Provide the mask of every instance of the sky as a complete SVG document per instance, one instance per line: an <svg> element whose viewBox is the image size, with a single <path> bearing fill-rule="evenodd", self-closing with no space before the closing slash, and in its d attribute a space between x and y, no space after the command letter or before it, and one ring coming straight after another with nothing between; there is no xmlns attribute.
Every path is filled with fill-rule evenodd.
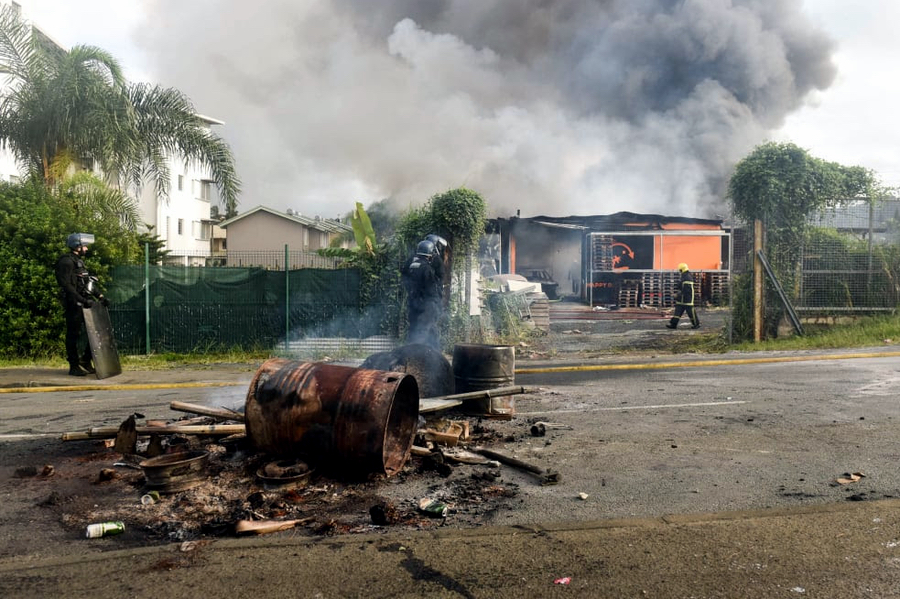
<svg viewBox="0 0 900 599"><path fill-rule="evenodd" d="M347 213L357 200L366 205L385 198L400 209L421 204L434 194L465 185L484 195L492 216L598 214L626 211L710 218L725 216L724 190L731 167L755 146L768 140L792 142L822 159L873 169L886 185L900 186L900 120L895 109L900 83L890 62L900 55L900 2L893 0L554 0L443 1L382 0L376 13L367 0L271 0L261 3L233 0L20 0L26 15L63 45L97 45L118 57L129 79L179 88L192 99L198 112L227 122L218 132L232 146L243 185L238 212L262 205L330 218Z"/></svg>

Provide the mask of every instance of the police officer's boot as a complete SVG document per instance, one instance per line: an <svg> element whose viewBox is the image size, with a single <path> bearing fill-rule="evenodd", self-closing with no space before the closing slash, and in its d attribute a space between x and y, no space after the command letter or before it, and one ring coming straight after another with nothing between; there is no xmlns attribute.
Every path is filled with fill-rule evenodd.
<svg viewBox="0 0 900 599"><path fill-rule="evenodd" d="M669 329L676 329L678 324L679 318L673 317L667 325L664 326Z"/></svg>
<svg viewBox="0 0 900 599"><path fill-rule="evenodd" d="M90 361L81 361L78 366L87 374L94 374L96 371Z"/></svg>
<svg viewBox="0 0 900 599"><path fill-rule="evenodd" d="M70 368L68 374L72 376L85 376L89 374L86 370L82 369L78 363L70 363Z"/></svg>
<svg viewBox="0 0 900 599"><path fill-rule="evenodd" d="M84 349L84 350L78 362L79 367L83 370L88 374L94 374L96 371L92 363L92 354L89 347Z"/></svg>

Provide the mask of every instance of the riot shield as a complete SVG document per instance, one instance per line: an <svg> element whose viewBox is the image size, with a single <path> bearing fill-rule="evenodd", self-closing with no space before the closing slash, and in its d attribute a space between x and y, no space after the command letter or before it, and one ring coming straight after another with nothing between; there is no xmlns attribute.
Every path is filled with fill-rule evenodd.
<svg viewBox="0 0 900 599"><path fill-rule="evenodd" d="M91 308L83 308L86 330L97 378L102 379L117 375L122 372L109 315L108 309L99 302L95 302Z"/></svg>

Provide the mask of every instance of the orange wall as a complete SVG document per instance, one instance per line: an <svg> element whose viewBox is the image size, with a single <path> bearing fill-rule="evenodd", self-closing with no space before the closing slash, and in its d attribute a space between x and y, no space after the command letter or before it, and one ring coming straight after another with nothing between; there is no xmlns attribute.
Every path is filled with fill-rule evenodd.
<svg viewBox="0 0 900 599"><path fill-rule="evenodd" d="M667 236L664 238L654 237L654 267L663 270L675 270L678 264L683 262L687 264L692 271L721 269L721 258L722 238L717 236ZM721 230L716 226L689 223L665 224L662 229L683 231L692 230Z"/></svg>
<svg viewBox="0 0 900 599"><path fill-rule="evenodd" d="M683 262L687 264L692 271L721 269L721 247L722 241L720 237L667 236L664 240L659 237L654 237L654 268L665 270L675 270L678 264Z"/></svg>

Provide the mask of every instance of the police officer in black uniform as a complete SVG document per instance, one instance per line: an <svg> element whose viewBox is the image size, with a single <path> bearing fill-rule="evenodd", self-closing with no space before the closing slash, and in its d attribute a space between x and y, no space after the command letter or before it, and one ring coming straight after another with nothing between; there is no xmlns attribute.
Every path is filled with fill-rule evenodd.
<svg viewBox="0 0 900 599"><path fill-rule="evenodd" d="M420 241L416 249L416 254L404 268L402 275L403 284L407 294L407 311L409 326L408 339L409 343L421 343L440 350L439 324L442 311L443 287L443 251L447 246L446 241L435 235L431 236L442 242L442 248L429 238Z"/></svg>
<svg viewBox="0 0 900 599"><path fill-rule="evenodd" d="M92 362L91 353L86 334L83 309L90 309L95 301L108 305L106 298L101 294L91 295L92 280L83 260L88 250L88 245L94 242L94 235L84 233L74 233L68 236L66 244L70 251L59 258L56 263L55 270L57 281L60 287L60 296L64 309L66 325L65 343L67 360L70 366L69 375L76 376L84 376L95 372ZM79 354L79 344L85 348Z"/></svg>

